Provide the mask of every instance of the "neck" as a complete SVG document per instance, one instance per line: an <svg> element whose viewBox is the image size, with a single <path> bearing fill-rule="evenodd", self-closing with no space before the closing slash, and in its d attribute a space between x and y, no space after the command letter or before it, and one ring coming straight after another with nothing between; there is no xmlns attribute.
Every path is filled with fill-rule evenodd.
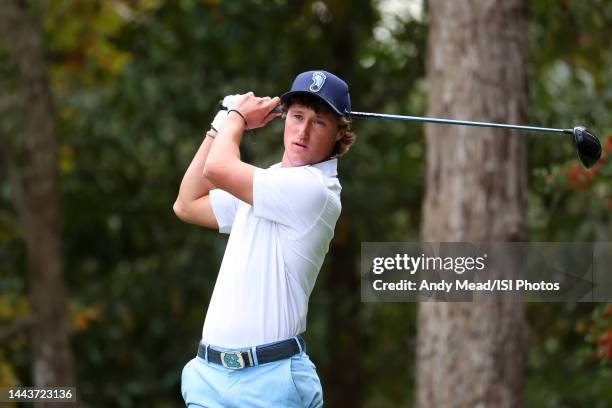
<svg viewBox="0 0 612 408"><path fill-rule="evenodd" d="M296 167L289 160L286 154L284 154L281 161L281 167L286 168L292 167ZM313 163L306 163L302 165L312 165L327 161L333 158L335 158L331 156L329 156L317 162Z"/></svg>

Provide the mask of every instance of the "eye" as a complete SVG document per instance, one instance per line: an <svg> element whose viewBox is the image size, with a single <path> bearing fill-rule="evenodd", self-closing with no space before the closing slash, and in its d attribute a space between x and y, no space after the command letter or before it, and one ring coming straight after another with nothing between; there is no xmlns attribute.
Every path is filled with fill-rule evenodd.
<svg viewBox="0 0 612 408"><path fill-rule="evenodd" d="M293 117L297 120L302 120L303 118L304 117L300 114L296 114L298 113L294 114L293 113Z"/></svg>
<svg viewBox="0 0 612 408"><path fill-rule="evenodd" d="M315 121L315 125L316 123L317 125L322 127L326 127L327 125L326 121L320 119L316 119Z"/></svg>

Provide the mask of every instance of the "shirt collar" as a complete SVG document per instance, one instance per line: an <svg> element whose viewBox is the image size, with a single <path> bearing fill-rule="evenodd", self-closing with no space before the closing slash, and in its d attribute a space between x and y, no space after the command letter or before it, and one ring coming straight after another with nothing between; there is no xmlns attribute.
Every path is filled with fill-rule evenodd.
<svg viewBox="0 0 612 408"><path fill-rule="evenodd" d="M337 175L337 164L338 160L337 158L333 158L326 161L320 162L313 165L312 166L319 169L325 176L330 177L336 177Z"/></svg>
<svg viewBox="0 0 612 408"><path fill-rule="evenodd" d="M337 177L337 166L338 158L331 158L331 159L321 162L315 164L309 165L318 169L327 177ZM272 168L280 168L283 163L279 162L269 167Z"/></svg>

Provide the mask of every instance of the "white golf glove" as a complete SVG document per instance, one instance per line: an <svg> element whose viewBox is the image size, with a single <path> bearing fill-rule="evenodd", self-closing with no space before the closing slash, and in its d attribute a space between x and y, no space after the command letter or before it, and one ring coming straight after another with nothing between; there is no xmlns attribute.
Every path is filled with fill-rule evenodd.
<svg viewBox="0 0 612 408"><path fill-rule="evenodd" d="M226 110L220 109L211 123L211 127L218 132L220 131L223 123L228 114L228 110L232 109L235 105L237 98L241 95L237 94L225 96L222 101L222 105L227 108Z"/></svg>

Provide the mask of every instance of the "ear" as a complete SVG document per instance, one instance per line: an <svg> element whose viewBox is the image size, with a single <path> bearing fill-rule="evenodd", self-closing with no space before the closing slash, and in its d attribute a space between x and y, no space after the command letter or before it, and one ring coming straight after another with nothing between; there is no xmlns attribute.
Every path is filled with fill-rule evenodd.
<svg viewBox="0 0 612 408"><path fill-rule="evenodd" d="M336 142L341 139L345 136L346 129L339 129L336 134L335 139Z"/></svg>

